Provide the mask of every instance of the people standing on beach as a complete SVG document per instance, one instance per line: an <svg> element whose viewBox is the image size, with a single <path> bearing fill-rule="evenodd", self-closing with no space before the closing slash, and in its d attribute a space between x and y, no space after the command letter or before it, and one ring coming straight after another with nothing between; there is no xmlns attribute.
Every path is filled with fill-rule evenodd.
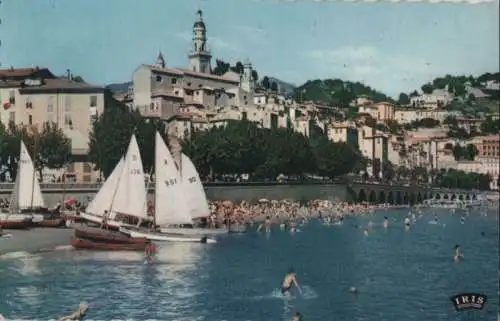
<svg viewBox="0 0 500 321"><path fill-rule="evenodd" d="M299 292L303 292L302 291L296 279L296 275L293 269L290 269L288 273L286 275L282 283L281 289L281 293L286 296L290 295L290 292L294 284L299 291Z"/></svg>

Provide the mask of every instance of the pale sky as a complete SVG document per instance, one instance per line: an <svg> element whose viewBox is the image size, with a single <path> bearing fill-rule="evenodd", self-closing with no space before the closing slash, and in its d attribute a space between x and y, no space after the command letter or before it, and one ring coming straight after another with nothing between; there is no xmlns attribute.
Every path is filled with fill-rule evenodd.
<svg viewBox="0 0 500 321"><path fill-rule="evenodd" d="M499 71L499 30L498 1L480 4L368 3L318 3L302 1L292 3L271 1L235 0L3 0L0 6L0 38L2 42L0 57L2 68L44 66L61 75L68 68L88 82L101 85L129 81L135 68L142 63L154 63L159 50L163 53L169 67L186 68L192 28L196 10L202 9L207 26L208 42L213 54L213 66L217 57L232 62L248 58L261 75L268 75L299 85L309 79L330 78L359 81L393 96L402 91L409 92L437 76L448 74L478 74Z"/></svg>

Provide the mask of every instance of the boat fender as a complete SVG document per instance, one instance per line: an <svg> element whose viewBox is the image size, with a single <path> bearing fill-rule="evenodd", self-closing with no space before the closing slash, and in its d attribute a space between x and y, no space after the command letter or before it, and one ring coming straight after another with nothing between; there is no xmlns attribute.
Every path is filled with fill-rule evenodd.
<svg viewBox="0 0 500 321"><path fill-rule="evenodd" d="M207 238L207 236L203 236L201 239L201 243L205 243L203 244L207 243L208 236Z"/></svg>

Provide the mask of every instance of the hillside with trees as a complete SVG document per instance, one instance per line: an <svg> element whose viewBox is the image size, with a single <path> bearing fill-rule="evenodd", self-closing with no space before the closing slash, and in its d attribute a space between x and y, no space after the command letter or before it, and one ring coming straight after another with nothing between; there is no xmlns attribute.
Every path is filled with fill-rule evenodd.
<svg viewBox="0 0 500 321"><path fill-rule="evenodd" d="M352 101L353 100L362 96L375 102L381 102L383 101L394 102L394 100L385 94L374 89L359 82L344 81L340 79L317 79L308 81L295 89L294 95L296 100L300 102L309 101L315 101L315 102L343 108L347 108Z"/></svg>
<svg viewBox="0 0 500 321"><path fill-rule="evenodd" d="M484 89L482 84L489 81L495 81L500 82L500 72L494 73L486 73L481 75L477 77L473 77L472 75L466 76L462 75L454 76L448 74L443 77L439 77L427 83L422 85L420 89L423 93L429 94L438 89L443 89L447 88L448 92L452 93L456 96L460 97L464 97L466 94L466 84L469 83L472 87L480 89ZM417 96L418 92L414 91L408 95L411 97Z"/></svg>

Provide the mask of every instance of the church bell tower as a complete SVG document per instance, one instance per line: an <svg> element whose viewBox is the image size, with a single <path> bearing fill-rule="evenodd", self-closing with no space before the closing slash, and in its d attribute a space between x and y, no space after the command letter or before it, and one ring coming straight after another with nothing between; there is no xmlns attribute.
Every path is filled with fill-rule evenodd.
<svg viewBox="0 0 500 321"><path fill-rule="evenodd" d="M202 11L198 9L197 14L197 19L193 26L193 39L192 48L189 54L189 70L194 72L209 73L211 72L211 54L207 46L206 27L202 15Z"/></svg>

